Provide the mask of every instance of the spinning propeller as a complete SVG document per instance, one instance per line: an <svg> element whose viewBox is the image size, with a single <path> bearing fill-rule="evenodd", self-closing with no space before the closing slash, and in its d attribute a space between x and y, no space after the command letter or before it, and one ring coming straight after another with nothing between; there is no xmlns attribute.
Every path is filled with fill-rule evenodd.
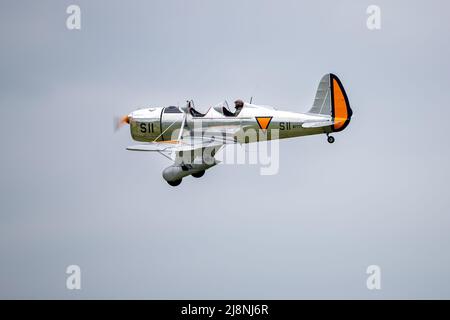
<svg viewBox="0 0 450 320"><path fill-rule="evenodd" d="M117 131L126 124L129 124L130 122L129 116L127 115L125 116L119 117L115 117L114 122L114 131Z"/></svg>

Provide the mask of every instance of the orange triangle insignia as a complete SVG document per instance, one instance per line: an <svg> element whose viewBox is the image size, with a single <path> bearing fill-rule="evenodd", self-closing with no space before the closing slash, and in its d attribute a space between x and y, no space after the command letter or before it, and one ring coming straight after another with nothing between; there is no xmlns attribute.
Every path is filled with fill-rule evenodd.
<svg viewBox="0 0 450 320"><path fill-rule="evenodd" d="M264 130L267 129L273 117L271 116L267 117L255 117L256 120L260 128L260 129Z"/></svg>

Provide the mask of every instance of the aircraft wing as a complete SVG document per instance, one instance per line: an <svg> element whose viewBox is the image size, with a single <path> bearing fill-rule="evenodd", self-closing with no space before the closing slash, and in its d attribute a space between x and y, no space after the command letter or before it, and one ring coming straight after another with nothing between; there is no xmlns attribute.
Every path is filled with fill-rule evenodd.
<svg viewBox="0 0 450 320"><path fill-rule="evenodd" d="M221 141L215 141L215 139L206 139L199 141L193 141L187 142L181 141L159 142L154 142L144 143L132 146L127 147L126 149L132 151L158 152L170 152L191 151L199 148L223 146L225 144Z"/></svg>
<svg viewBox="0 0 450 320"><path fill-rule="evenodd" d="M220 126L204 128L185 128L182 136L179 136L178 140L150 142L127 147L127 150L133 151L152 152L156 152L177 163L184 163L187 161L183 157L188 157L187 152L191 154L190 162L194 164L205 160L198 156L203 153L203 157L207 157L209 162L224 145L237 143L236 134L247 126L231 124L227 126Z"/></svg>
<svg viewBox="0 0 450 320"><path fill-rule="evenodd" d="M133 151L162 152L168 152L189 151L201 148L222 146L226 144L236 144L235 135L243 127L235 125L230 126L221 126L204 129L196 130L195 128L186 130L186 132L180 140L149 142L127 147L127 150Z"/></svg>
<svg viewBox="0 0 450 320"><path fill-rule="evenodd" d="M192 164L201 163L206 159L202 158L207 155L209 161L214 162L212 159L217 152L227 143L222 140L217 140L214 138L204 138L202 139L191 139L178 141L164 142L155 142L145 143L128 147L127 150L134 151L153 152L157 152L162 155L178 164L184 163L188 163Z"/></svg>
<svg viewBox="0 0 450 320"><path fill-rule="evenodd" d="M137 151L156 152L162 152L172 150L175 146L172 144L165 143L161 142L162 143L156 142L149 142L151 143L146 143L130 146L126 148L127 150L132 151Z"/></svg>

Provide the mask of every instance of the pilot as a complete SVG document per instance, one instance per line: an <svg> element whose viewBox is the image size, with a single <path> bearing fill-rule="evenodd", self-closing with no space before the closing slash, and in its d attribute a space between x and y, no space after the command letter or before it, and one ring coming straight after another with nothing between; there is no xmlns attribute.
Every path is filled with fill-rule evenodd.
<svg viewBox="0 0 450 320"><path fill-rule="evenodd" d="M235 104L235 109L236 109L234 113L234 116L237 116L241 111L244 106L244 102L240 99L239 99L234 102Z"/></svg>

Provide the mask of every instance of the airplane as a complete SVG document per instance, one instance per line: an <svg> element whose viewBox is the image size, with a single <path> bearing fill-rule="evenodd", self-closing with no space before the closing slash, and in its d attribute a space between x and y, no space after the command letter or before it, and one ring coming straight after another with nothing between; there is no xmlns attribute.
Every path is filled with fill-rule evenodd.
<svg viewBox="0 0 450 320"><path fill-rule="evenodd" d="M132 139L142 143L126 148L131 151L156 152L168 158L175 163L163 170L162 176L170 186L178 186L184 177L191 175L196 178L202 177L207 170L219 163L214 157L221 148L228 144L240 144L321 134L326 134L328 143L334 143L335 139L330 133L343 131L349 124L353 113L347 95L341 82L336 75L330 73L323 76L319 84L312 107L305 113L300 113L278 110L274 107L254 104L236 100L236 112L230 111L226 102L221 103L211 108L205 113L201 113L194 108L193 101L188 101L185 107L170 106L166 107L153 107L138 109L116 121L116 129L125 124L129 124ZM247 134L251 132L258 134Z"/></svg>

